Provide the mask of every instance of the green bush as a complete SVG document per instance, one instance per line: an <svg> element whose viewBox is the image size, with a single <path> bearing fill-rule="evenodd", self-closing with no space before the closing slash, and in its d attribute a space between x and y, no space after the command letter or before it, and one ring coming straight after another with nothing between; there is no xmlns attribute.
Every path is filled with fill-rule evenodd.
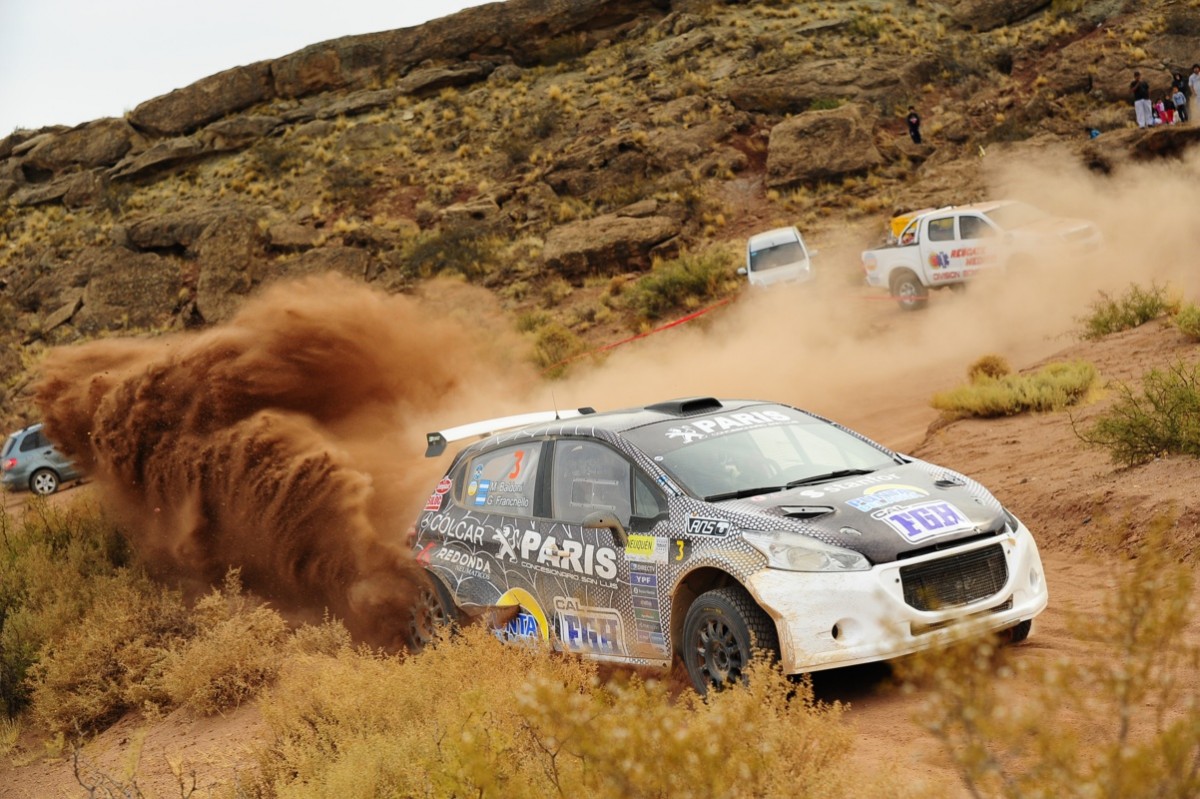
<svg viewBox="0 0 1200 799"><path fill-rule="evenodd" d="M1096 368L1088 362L1077 361L1069 363L1051 363L1032 375L1004 374L994 376L973 366L970 384L933 395L932 407L956 416L992 417L1007 416L1027 411L1055 411L1077 403L1087 395L1097 378ZM998 369L1000 364L993 363L987 368Z"/></svg>
<svg viewBox="0 0 1200 799"><path fill-rule="evenodd" d="M1148 290L1133 283L1121 297L1114 297L1105 292L1100 292L1100 298L1091 305L1091 314L1079 320L1084 324L1083 339L1095 340L1109 334L1134 328L1160 316L1180 310L1178 301L1171 300L1168 296L1166 287L1153 284Z"/></svg>
<svg viewBox="0 0 1200 799"><path fill-rule="evenodd" d="M551 321L539 328L534 337L533 360L538 367L547 371L550 376L559 376L565 369L566 361L584 352L586 346L576 335L559 322Z"/></svg>
<svg viewBox="0 0 1200 799"><path fill-rule="evenodd" d="M1200 307L1191 302L1182 306L1172 319L1172 322L1176 328L1193 339L1200 339Z"/></svg>
<svg viewBox="0 0 1200 799"><path fill-rule="evenodd" d="M1163 454L1182 454L1200 458L1200 364L1189 364L1179 361L1164 370L1153 369L1143 376L1141 392L1126 384L1117 384L1118 399L1081 437L1087 442L1107 448L1115 463L1130 465L1145 462Z"/></svg>
<svg viewBox="0 0 1200 799"><path fill-rule="evenodd" d="M672 312L695 309L703 303L720 297L731 291L736 284L732 279L734 273L732 256L728 252L714 249L696 254L686 254L669 261L655 263L651 272L626 287L622 296L623 305L642 321L657 320Z"/></svg>

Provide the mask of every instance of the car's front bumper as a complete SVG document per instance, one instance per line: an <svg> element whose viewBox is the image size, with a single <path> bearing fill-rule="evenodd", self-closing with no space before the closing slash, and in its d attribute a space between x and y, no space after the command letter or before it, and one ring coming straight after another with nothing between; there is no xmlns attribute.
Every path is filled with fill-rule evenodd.
<svg viewBox="0 0 1200 799"><path fill-rule="evenodd" d="M767 568L748 579L747 588L776 622L784 672L794 674L894 658L942 644L965 629L982 631L1004 629L1034 617L1048 605L1048 590L1037 546L1028 530L1021 524L1014 533L902 561L876 566L867 571L832 573L797 573ZM932 611L914 608L905 601L900 569L953 556L999 543L1003 549L1008 578L997 593L958 607Z"/></svg>

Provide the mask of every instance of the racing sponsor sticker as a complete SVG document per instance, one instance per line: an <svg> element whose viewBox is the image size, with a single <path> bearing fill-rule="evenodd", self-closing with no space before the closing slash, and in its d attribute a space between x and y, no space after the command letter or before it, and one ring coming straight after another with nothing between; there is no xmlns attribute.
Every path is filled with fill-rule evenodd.
<svg viewBox="0 0 1200 799"><path fill-rule="evenodd" d="M687 529L688 535L723 536L728 534L732 526L728 520L697 517L688 518Z"/></svg>
<svg viewBox="0 0 1200 799"><path fill-rule="evenodd" d="M928 496L928 492L915 486L890 484L885 484L872 487L865 490L862 496L846 500L846 504L860 511L868 512L906 501Z"/></svg>
<svg viewBox="0 0 1200 799"><path fill-rule="evenodd" d="M631 561L639 561L657 563L665 563L667 559L667 539L646 535L631 534L628 539L625 549L626 558Z"/></svg>
<svg viewBox="0 0 1200 799"><path fill-rule="evenodd" d="M888 473L880 474L876 473L856 478L821 485L798 492L800 496L815 499L821 498L827 495L855 488L863 488L885 482L901 479L896 473Z"/></svg>
<svg viewBox="0 0 1200 799"><path fill-rule="evenodd" d="M549 626L545 615L540 605L529 592L521 588L512 588L499 598L496 605L502 607L518 606L516 615L502 626L493 630L496 636L502 640L533 641L539 638L545 641L549 641Z"/></svg>
<svg viewBox="0 0 1200 799"><path fill-rule="evenodd" d="M946 501L930 501L895 510L883 516L882 520L894 529L907 541L916 542L931 538L973 529L974 525L957 507Z"/></svg>
<svg viewBox="0 0 1200 799"><path fill-rule="evenodd" d="M452 480L448 476L442 478L429 498L425 506L425 511L432 511L436 512L442 509L443 498L450 490L452 486Z"/></svg>
<svg viewBox="0 0 1200 799"><path fill-rule="evenodd" d="M567 650L573 652L589 652L620 655L624 654L624 630L621 616L616 609L582 606L576 598L554 597L558 636Z"/></svg>
<svg viewBox="0 0 1200 799"><path fill-rule="evenodd" d="M654 567L650 564L631 562L629 566L636 640L639 644L648 645L660 653L666 653L665 637L662 628L660 608L657 590L657 575L652 571Z"/></svg>
<svg viewBox="0 0 1200 799"><path fill-rule="evenodd" d="M744 412L698 419L684 425L668 428L665 434L667 439L675 440L680 444L688 444L732 431L753 427L777 425L794 421L792 417L775 410Z"/></svg>

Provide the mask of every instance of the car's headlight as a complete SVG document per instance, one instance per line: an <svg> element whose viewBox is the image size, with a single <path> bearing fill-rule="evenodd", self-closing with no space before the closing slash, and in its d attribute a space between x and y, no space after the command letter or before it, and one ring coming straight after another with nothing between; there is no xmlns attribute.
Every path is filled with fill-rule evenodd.
<svg viewBox="0 0 1200 799"><path fill-rule="evenodd" d="M826 544L810 537L788 532L767 533L763 532L743 531L743 536L746 541L766 556L770 567L790 571L813 572L832 572L869 570L872 566L863 555L850 550Z"/></svg>

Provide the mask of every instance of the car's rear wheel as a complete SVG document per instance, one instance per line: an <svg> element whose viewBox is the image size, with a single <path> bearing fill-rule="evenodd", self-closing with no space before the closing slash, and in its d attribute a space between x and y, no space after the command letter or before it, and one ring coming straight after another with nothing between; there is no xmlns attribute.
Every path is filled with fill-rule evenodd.
<svg viewBox="0 0 1200 799"><path fill-rule="evenodd" d="M928 290L920 281L916 274L909 270L901 270L891 278L891 294L897 301L902 310L911 311L923 309L928 303Z"/></svg>
<svg viewBox="0 0 1200 799"><path fill-rule="evenodd" d="M58 474L52 470L47 468L37 470L31 475L29 483L30 489L33 493L40 495L47 495L55 493L58 490L60 482Z"/></svg>
<svg viewBox="0 0 1200 799"><path fill-rule="evenodd" d="M435 639L440 629L447 627L457 621L457 613L449 593L437 578L428 577L424 582L410 611L409 630L409 643L415 651L422 649Z"/></svg>
<svg viewBox="0 0 1200 799"><path fill-rule="evenodd" d="M778 639L773 621L741 586L729 586L704 593L693 602L685 617L682 640L684 661L690 678L697 692L704 696L710 689L720 690L737 682L745 682L747 669L754 657L778 657Z"/></svg>

